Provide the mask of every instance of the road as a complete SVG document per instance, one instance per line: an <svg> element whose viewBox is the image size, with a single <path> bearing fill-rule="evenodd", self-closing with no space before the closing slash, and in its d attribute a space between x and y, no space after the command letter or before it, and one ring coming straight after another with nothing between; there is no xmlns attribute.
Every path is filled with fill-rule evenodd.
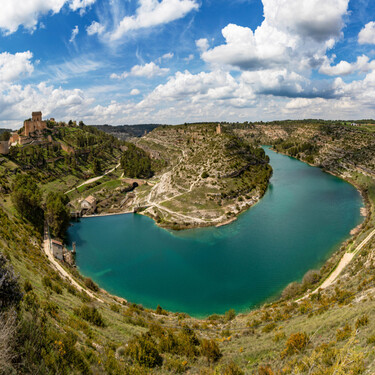
<svg viewBox="0 0 375 375"><path fill-rule="evenodd" d="M99 180L109 174L116 170L120 165L120 163L113 168L101 176L95 177L88 180L87 180L78 186L64 193L67 194L68 194L76 189L77 189L85 185L87 185Z"/></svg>
<svg viewBox="0 0 375 375"><path fill-rule="evenodd" d="M343 256L338 265L335 269L325 281L316 289L305 296L297 300L297 302L306 298L322 289L325 289L332 285L345 268L352 260L372 238L375 234L375 228L358 246L354 252L346 252Z"/></svg>
<svg viewBox="0 0 375 375"><path fill-rule="evenodd" d="M103 301L97 297L90 291L87 288L83 287L75 281L71 275L64 269L54 257L51 250L51 241L48 233L46 230L44 237L44 251L48 258L55 268L60 274L62 277L68 279L74 287L80 291L84 291L86 293L92 298L98 301L103 303Z"/></svg>

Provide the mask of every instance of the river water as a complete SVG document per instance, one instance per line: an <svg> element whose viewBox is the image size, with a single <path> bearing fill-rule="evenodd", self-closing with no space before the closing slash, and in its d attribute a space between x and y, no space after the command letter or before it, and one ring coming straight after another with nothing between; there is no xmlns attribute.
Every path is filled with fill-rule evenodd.
<svg viewBox="0 0 375 375"><path fill-rule="evenodd" d="M363 205L360 194L353 186L342 180L292 158L266 149L274 172L267 192L259 203L241 215L235 223L219 228L204 228L179 232L167 231L156 226L151 218L133 214L83 219L69 228L69 239L77 243L77 265L82 274L91 278L109 292L150 308L155 308L159 304L166 310L183 312L200 317L215 313L223 313L232 307L238 312L245 311L277 295L289 282L301 279L309 269L319 268L349 235L350 230L361 222L360 209Z"/></svg>

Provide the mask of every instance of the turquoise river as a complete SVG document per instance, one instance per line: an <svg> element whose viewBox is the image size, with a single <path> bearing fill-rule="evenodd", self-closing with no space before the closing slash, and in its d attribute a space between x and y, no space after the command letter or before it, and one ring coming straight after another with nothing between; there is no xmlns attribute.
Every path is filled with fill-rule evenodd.
<svg viewBox="0 0 375 375"><path fill-rule="evenodd" d="M175 232L159 228L152 219L139 215L130 214L104 217L86 218L70 227L69 238L77 243L77 265L82 274L91 278L109 292L150 308L155 308L159 304L166 310L183 312L200 317L215 313L223 313L232 307L240 313L278 295L288 283L301 279L309 269L319 268L349 235L351 229L361 222L360 209L363 204L360 194L353 186L340 179L294 159L266 149L274 172L267 192L259 203L241 215L235 223L219 228L206 228Z"/></svg>

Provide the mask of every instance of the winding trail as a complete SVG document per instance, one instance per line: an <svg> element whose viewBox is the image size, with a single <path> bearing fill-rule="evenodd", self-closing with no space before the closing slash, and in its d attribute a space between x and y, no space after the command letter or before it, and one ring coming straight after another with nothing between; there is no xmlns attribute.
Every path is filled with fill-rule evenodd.
<svg viewBox="0 0 375 375"><path fill-rule="evenodd" d="M45 229L44 237L44 241L43 248L45 253L52 264L62 277L68 279L72 284L72 285L80 291L84 291L86 293L92 298L102 303L104 302L101 299L97 297L90 291L87 288L83 287L75 281L71 275L64 269L54 257L52 253L51 246L51 239L47 229L46 231Z"/></svg>
<svg viewBox="0 0 375 375"><path fill-rule="evenodd" d="M362 249L372 238L375 234L375 228L358 246L353 252L346 252L341 259L338 265L326 280L317 288L303 297L297 300L296 302L300 301L307 298L313 294L317 293L320 290L325 289L332 285L345 268Z"/></svg>
<svg viewBox="0 0 375 375"><path fill-rule="evenodd" d="M116 170L120 165L120 163L113 168L102 175L97 177L92 178L82 183L78 186L64 193L67 194L68 194L76 189L77 189L85 185L87 185L97 181Z"/></svg>

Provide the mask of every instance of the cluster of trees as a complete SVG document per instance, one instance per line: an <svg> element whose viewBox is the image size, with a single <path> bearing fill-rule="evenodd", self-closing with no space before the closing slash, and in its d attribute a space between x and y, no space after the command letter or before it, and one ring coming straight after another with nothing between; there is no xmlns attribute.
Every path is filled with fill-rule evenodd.
<svg viewBox="0 0 375 375"><path fill-rule="evenodd" d="M51 232L53 236L60 238L64 238L67 229L69 225L70 218L70 214L67 205L69 201L68 197L64 194L60 193L50 192L47 196L46 200L45 211L45 216Z"/></svg>
<svg viewBox="0 0 375 375"><path fill-rule="evenodd" d="M153 174L151 160L145 151L132 144L129 143L126 150L121 158L121 166L123 169L126 176L133 178L150 178Z"/></svg>
<svg viewBox="0 0 375 375"><path fill-rule="evenodd" d="M35 180L31 177L27 175L18 175L15 180L13 187L12 197L12 201L16 209L21 216L32 223L37 228L41 231L43 229L44 219L46 219L51 231L52 235L59 238L64 238L67 229L69 225L70 215L67 205L69 201L67 196L61 193L50 192L46 198L45 205L42 204L42 193Z"/></svg>

